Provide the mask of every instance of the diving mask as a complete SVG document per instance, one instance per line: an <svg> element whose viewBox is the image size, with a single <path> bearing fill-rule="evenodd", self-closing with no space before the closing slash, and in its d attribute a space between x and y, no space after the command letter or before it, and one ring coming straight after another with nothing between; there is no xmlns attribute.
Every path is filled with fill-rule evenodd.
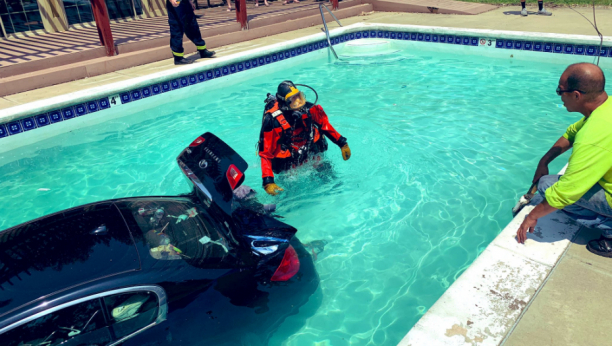
<svg viewBox="0 0 612 346"><path fill-rule="evenodd" d="M295 110L300 108L304 106L306 102L306 98L303 92L300 91L294 95L289 97L286 101L286 102L290 109Z"/></svg>

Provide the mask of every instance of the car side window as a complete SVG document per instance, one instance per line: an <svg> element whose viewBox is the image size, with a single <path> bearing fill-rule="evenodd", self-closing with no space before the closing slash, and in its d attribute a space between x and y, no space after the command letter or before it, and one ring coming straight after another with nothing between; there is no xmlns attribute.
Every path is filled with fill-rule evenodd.
<svg viewBox="0 0 612 346"><path fill-rule="evenodd" d="M134 292L109 296L104 298L104 302L108 312L110 322L110 326L114 333L116 338L120 339L145 327L156 321L159 310L159 302L156 294L148 291L142 291L140 292Z"/></svg>
<svg viewBox="0 0 612 346"><path fill-rule="evenodd" d="M157 260L164 261L182 260L200 266L213 265L222 261L232 250L232 246L226 237L215 225L206 210L190 202L184 201L150 200L143 200L130 203L128 207L143 235L145 241L149 248L149 256Z"/></svg>
<svg viewBox="0 0 612 346"><path fill-rule="evenodd" d="M0 336L2 340L2 345L13 346L39 345L43 346L66 345L106 345L112 341L111 335L106 324L100 300L95 299L71 306L45 315L8 331Z"/></svg>

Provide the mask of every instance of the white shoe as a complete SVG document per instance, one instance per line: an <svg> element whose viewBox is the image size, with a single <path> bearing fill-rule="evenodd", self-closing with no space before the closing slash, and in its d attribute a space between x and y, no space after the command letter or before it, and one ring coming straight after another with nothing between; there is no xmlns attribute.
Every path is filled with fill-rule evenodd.
<svg viewBox="0 0 612 346"><path fill-rule="evenodd" d="M528 14L526 8L523 8L521 11L521 16L528 16Z"/></svg>
<svg viewBox="0 0 612 346"><path fill-rule="evenodd" d="M544 8L536 13L539 15L550 16L553 14L550 12L546 11L546 9Z"/></svg>

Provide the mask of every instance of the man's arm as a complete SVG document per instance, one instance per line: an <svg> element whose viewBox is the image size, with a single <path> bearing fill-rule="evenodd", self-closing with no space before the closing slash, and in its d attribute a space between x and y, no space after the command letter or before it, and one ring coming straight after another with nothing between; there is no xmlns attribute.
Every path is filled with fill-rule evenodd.
<svg viewBox="0 0 612 346"><path fill-rule="evenodd" d="M527 238L526 233L528 232L533 233L535 227L538 219L547 215L557 210L557 209L549 205L545 199L543 202L539 204L528 214L523 222L519 228L516 235L518 243L524 243Z"/></svg>
<svg viewBox="0 0 612 346"><path fill-rule="evenodd" d="M311 115L313 120L319 127L322 133L332 141L332 142L342 148L347 142L346 138L341 136L333 127L329 122L328 117L320 105L314 105L310 110Z"/></svg>
<svg viewBox="0 0 612 346"><path fill-rule="evenodd" d="M526 231L532 232L539 218L544 216L558 209L562 209L566 206L576 203L585 193L601 179L612 166L612 153L604 148L597 145L589 144L580 144L575 147L566 172L558 181L546 190L545 200L535 208L531 212L525 219L517 232L517 240L522 243L526 238ZM599 143L602 141L594 141Z"/></svg>
<svg viewBox="0 0 612 346"><path fill-rule="evenodd" d="M279 136L273 125L275 119L267 115L262 126L259 147L259 155L261 159L261 163L263 184L264 188L267 184L274 183L274 174L272 170L272 165L271 160L274 158L274 154Z"/></svg>
<svg viewBox="0 0 612 346"><path fill-rule="evenodd" d="M556 142L548 152L543 156L539 162L532 182L535 183L543 176L549 174L548 165L556 158L560 155L565 152L572 147L572 144L566 137L562 136Z"/></svg>

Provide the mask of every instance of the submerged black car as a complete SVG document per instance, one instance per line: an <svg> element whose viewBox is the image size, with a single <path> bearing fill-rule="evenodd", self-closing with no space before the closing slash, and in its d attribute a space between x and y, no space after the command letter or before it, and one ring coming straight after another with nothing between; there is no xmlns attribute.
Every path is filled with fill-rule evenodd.
<svg viewBox="0 0 612 346"><path fill-rule="evenodd" d="M242 345L246 332L264 343L287 317L298 312L318 287L319 280L311 256L295 236L296 229L274 218L253 198L236 199L234 192L243 182L247 163L226 144L212 134L206 133L194 141L177 159L179 166L195 187L191 194L182 196L125 198L94 203L58 212L0 232L0 346L36 345Z"/></svg>

